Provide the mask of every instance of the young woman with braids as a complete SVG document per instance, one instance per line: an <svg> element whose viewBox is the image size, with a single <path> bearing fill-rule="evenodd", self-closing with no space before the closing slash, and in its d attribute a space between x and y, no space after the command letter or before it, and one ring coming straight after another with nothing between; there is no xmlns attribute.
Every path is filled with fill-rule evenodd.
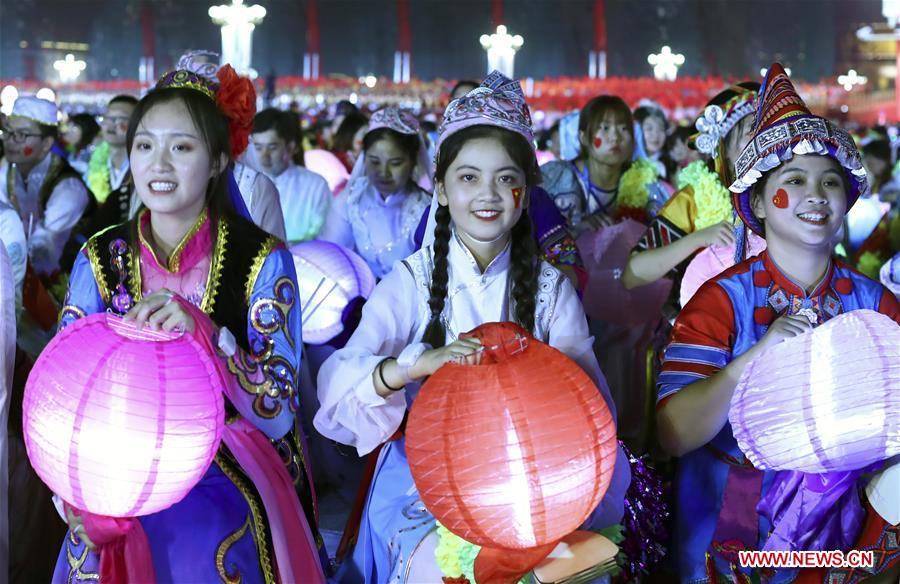
<svg viewBox="0 0 900 584"><path fill-rule="evenodd" d="M326 437L354 447L364 456L382 445L367 496L355 551L342 567L338 580L348 582L402 582L412 552L435 528L435 520L421 502L407 463L402 422L424 379L451 360L478 361L479 341L459 337L486 322L515 321L580 364L595 382L610 407L614 408L594 355L582 306L570 281L548 263L538 261L527 212L526 189L536 184L540 177L533 148L530 118L518 84L494 73L482 86L448 106L438 143L432 241L400 263L379 283L364 307L361 323L346 345L324 363L317 379L321 408L315 417L315 427ZM612 486L586 524L600 528L619 522L630 475L626 458L620 454Z"/></svg>

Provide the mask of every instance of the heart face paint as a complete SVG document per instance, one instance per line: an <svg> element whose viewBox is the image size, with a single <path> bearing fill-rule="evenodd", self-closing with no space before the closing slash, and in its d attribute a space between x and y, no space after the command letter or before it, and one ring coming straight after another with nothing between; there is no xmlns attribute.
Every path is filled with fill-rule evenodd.
<svg viewBox="0 0 900 584"><path fill-rule="evenodd" d="M772 198L772 202L775 207L780 209L784 209L788 207L789 203L789 198L788 194L785 189L779 188L775 194Z"/></svg>
<svg viewBox="0 0 900 584"><path fill-rule="evenodd" d="M517 210L521 207L521 199L523 192L523 188L519 187L515 187L511 189L511 190L514 201L514 205Z"/></svg>
<svg viewBox="0 0 900 584"><path fill-rule="evenodd" d="M603 142L601 138L599 137L595 137L592 142L595 149L599 149L602 146Z"/></svg>
<svg viewBox="0 0 900 584"><path fill-rule="evenodd" d="M31 156L34 152L33 148L27 146L23 148L23 154L26 156Z"/></svg>

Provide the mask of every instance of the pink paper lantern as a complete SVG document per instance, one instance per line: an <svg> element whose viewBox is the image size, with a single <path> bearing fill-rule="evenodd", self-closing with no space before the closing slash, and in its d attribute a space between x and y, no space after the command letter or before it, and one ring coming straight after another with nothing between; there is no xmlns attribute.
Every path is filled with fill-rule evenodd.
<svg viewBox="0 0 900 584"><path fill-rule="evenodd" d="M223 432L224 414L221 378L210 355L189 335L139 330L114 315L99 313L77 320L58 334L40 355L28 379L23 402L23 428L28 456L39 477L60 497L77 508L112 517L136 517L166 509L182 499L200 480L213 460Z"/></svg>
<svg viewBox="0 0 900 584"><path fill-rule="evenodd" d="M541 166L551 161L556 160L556 156L552 152L543 150L538 150L535 152L537 161L539 166Z"/></svg>
<svg viewBox="0 0 900 584"><path fill-rule="evenodd" d="M811 473L856 470L900 453L900 327L891 318L871 310L857 310L839 315L811 331L767 348L746 367L733 396L729 416L735 437L741 449L754 466L761 469L801 471Z"/></svg>
<svg viewBox="0 0 900 584"><path fill-rule="evenodd" d="M345 309L356 298L368 298L375 286L375 278L367 263L355 253L335 243L319 240L298 243L289 249L293 257L298 280L302 319L302 332L304 343L321 344L330 340L343 331L344 325L343 318Z"/></svg>
<svg viewBox="0 0 900 584"><path fill-rule="evenodd" d="M343 163L332 153L326 150L316 149L304 151L304 163L306 168L324 177L330 188L333 192L341 184L347 181L349 177L349 173Z"/></svg>
<svg viewBox="0 0 900 584"><path fill-rule="evenodd" d="M707 248L698 253L689 264L685 271L680 290L680 302L682 307L686 305L699 288L707 281L734 265L735 251L735 245L723 246L716 245ZM750 257L755 256L766 249L766 243L764 239L748 230L748 239L747 244L749 248L745 256Z"/></svg>

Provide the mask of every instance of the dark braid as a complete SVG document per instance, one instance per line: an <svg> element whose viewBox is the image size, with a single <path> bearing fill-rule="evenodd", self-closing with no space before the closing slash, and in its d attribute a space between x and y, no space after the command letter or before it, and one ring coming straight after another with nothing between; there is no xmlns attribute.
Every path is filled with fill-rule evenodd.
<svg viewBox="0 0 900 584"><path fill-rule="evenodd" d="M512 296L515 303L515 319L517 323L530 332L534 333L537 285L538 275L537 264L538 252L532 236L532 222L528 212L524 212L513 228L511 234L511 250L510 277L512 284Z"/></svg>
<svg viewBox="0 0 900 584"><path fill-rule="evenodd" d="M447 295L447 288L449 275L448 270L449 241L451 236L450 222L451 218L448 206L439 205L436 212L436 224L434 234L433 251L434 255L433 268L431 279L429 306L431 313L431 318L425 330L422 341L436 348L444 346L446 334L441 319Z"/></svg>

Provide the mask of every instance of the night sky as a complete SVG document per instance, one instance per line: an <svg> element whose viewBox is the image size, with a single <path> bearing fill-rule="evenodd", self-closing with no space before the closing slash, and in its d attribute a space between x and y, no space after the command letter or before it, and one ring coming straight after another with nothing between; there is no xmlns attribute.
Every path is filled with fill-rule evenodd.
<svg viewBox="0 0 900 584"><path fill-rule="evenodd" d="M813 81L829 76L854 64L852 34L860 24L881 20L881 0L606 0L610 75L650 75L647 54L667 44L687 58L680 74L758 77L759 69L777 58L792 68L794 77ZM51 63L67 51L40 49L41 40L89 43L89 52L76 55L89 63L84 79L136 78L142 43L139 0L0 0L0 79L25 77L29 59L38 77L56 79ZM525 45L516 58L516 76L536 78L586 74L593 33L592 0L505 0L505 20L511 32L525 37ZM414 75L422 79L476 77L483 75L487 60L477 38L490 29L490 0L410 0ZM391 75L397 42L396 0L318 0L322 74ZM306 42L305 0L255 0L269 12L254 34L253 64L261 74L300 75ZM186 48L220 48L219 30L206 15L211 0L148 0L154 19L157 73L170 66Z"/></svg>

